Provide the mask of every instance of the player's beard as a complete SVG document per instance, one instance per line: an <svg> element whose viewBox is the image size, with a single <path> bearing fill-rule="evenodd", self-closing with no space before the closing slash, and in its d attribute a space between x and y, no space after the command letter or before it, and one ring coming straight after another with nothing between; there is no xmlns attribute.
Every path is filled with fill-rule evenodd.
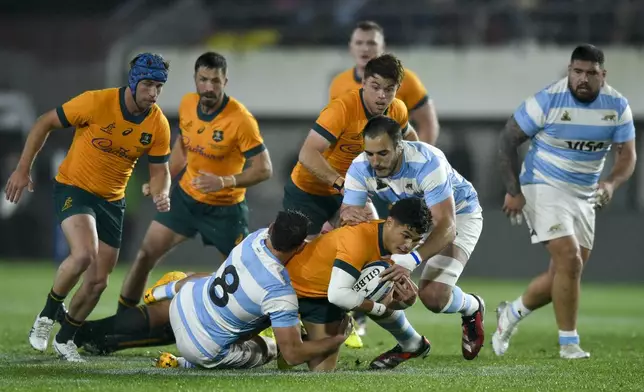
<svg viewBox="0 0 644 392"><path fill-rule="evenodd" d="M218 96L214 93L208 93L204 94L200 94L200 104L206 108L211 109L215 107L219 101L219 96Z"/></svg>
<svg viewBox="0 0 644 392"><path fill-rule="evenodd" d="M581 102L588 103L595 101L597 98L599 94L599 89L597 92L593 92L592 95L582 96L580 96L577 92L575 88L573 88L572 84L569 80L568 85L568 87L571 93L577 100ZM585 86L587 90L587 91L591 92L590 87L590 85L586 84Z"/></svg>

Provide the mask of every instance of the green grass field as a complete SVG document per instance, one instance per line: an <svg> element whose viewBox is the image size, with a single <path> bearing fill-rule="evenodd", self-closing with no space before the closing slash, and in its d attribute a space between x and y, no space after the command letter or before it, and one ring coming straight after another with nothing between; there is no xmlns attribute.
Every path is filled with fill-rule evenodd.
<svg viewBox="0 0 644 392"><path fill-rule="evenodd" d="M299 367L291 371L279 372L273 363L262 369L249 371L214 371L152 368L152 360L158 349L141 349L125 351L108 357L88 357L89 363L80 365L64 363L55 357L51 349L45 354L33 351L27 342L27 335L36 314L42 307L54 274L52 263L30 264L0 264L2 283L0 287L0 311L0 391L24 390L29 391L62 390L129 391L179 390L194 391L355 391L364 390L517 391L644 391L644 287L605 285L584 285L579 326L583 347L593 353L590 360L565 361L558 358L557 333L551 307L543 309L525 320L505 357L497 358L491 350L490 337L495 325L494 309L500 300L516 298L526 283L482 280L464 280L461 286L464 290L479 292L488 304L486 346L475 361L465 361L460 354L460 318L455 315L433 315L418 305L408 311L410 321L420 333L428 336L432 343L432 353L424 360L412 360L393 371L375 372L367 370L368 361L395 344L393 339L372 323L363 350L343 349L337 372L322 374L312 374ZM110 285L91 319L109 315L116 309L116 300L125 270L119 269L112 276ZM159 270L154 279L166 271ZM172 345L167 350L176 350Z"/></svg>

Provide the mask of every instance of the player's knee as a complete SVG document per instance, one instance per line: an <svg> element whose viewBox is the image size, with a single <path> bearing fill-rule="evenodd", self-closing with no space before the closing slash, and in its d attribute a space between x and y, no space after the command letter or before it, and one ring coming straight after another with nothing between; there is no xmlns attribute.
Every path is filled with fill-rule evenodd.
<svg viewBox="0 0 644 392"><path fill-rule="evenodd" d="M94 297L100 297L108 285L108 276L97 276L86 280L85 284L86 286L87 294Z"/></svg>
<svg viewBox="0 0 644 392"><path fill-rule="evenodd" d="M144 244L139 250L135 261L136 265L140 268L146 268L151 270L153 268L157 258L156 253L154 247L148 244Z"/></svg>
<svg viewBox="0 0 644 392"><path fill-rule="evenodd" d="M418 296L425 307L433 313L440 313L446 305L449 300L450 291L451 291L449 287L442 284L438 284L437 282L431 282L420 287Z"/></svg>
<svg viewBox="0 0 644 392"><path fill-rule="evenodd" d="M70 268L72 268L78 276L83 272L88 269L88 267L96 262L98 258L97 250L90 247L85 247L78 249L73 249L70 253L70 258L72 261Z"/></svg>
<svg viewBox="0 0 644 392"><path fill-rule="evenodd" d="M583 264L580 249L576 244L570 243L562 243L552 249L551 249L555 272L576 276L581 275Z"/></svg>

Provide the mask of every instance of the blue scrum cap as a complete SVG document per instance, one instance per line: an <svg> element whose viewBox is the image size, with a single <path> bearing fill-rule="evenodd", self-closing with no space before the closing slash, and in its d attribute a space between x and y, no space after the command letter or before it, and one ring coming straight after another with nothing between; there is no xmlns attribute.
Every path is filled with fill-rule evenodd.
<svg viewBox="0 0 644 392"><path fill-rule="evenodd" d="M136 87L141 80L151 80L164 83L167 81L168 71L164 63L164 59L159 54L143 53L136 57L133 64L130 69L128 77L128 85L134 97L136 97Z"/></svg>

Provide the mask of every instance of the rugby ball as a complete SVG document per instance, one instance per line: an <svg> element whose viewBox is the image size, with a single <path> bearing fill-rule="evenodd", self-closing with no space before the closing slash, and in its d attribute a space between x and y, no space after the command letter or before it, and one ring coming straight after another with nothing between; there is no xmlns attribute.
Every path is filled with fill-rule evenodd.
<svg viewBox="0 0 644 392"><path fill-rule="evenodd" d="M361 294L366 299L376 302L378 302L385 298L393 286L393 282L389 281L385 282L380 282L380 274L386 270L391 265L384 261L375 261L364 266L359 277L353 287L353 290Z"/></svg>

